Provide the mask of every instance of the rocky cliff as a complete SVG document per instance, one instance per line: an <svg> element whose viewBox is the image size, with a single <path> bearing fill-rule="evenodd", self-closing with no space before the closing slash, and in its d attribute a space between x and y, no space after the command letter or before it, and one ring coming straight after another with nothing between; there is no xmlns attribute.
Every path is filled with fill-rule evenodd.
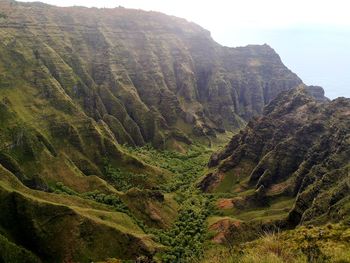
<svg viewBox="0 0 350 263"><path fill-rule="evenodd" d="M223 191L235 193L245 193L239 200L232 199L233 203L249 207L265 207L278 198L292 198L293 204L288 211L286 222L292 226L302 223L349 220L350 139L350 99L340 98L330 101L324 98L322 89L318 87L301 87L280 94L269 104L265 108L262 116L250 121L245 129L235 136L223 150L212 155L208 165L214 169L198 184L203 191L222 191L220 185L229 183L229 188Z"/></svg>
<svg viewBox="0 0 350 263"><path fill-rule="evenodd" d="M110 257L126 260L135 260L141 257L150 259L158 252L179 244L153 236L172 226L178 214L198 212L197 226L204 233L205 224L204 197L196 197L200 202L183 202L182 197L170 191L187 191L203 170L202 158L208 150L197 142L209 143L217 134L237 129L263 111L263 107L281 92L302 85L301 80L283 65L278 55L267 45L236 48L223 47L213 41L209 32L199 26L181 19L157 13L119 8L111 9L61 8L38 3L21 3L9 0L0 0L0 210L0 261L37 262L87 262L105 260ZM186 239L180 238L190 251L201 247L204 239L192 234L192 229L188 229ZM156 151L152 146L136 147L150 144L159 149L184 149L193 142L197 144L186 154ZM170 259L179 254L177 248L170 252ZM177 232L169 231L168 236L173 237ZM320 92L316 87L314 93L320 97Z"/></svg>
<svg viewBox="0 0 350 263"><path fill-rule="evenodd" d="M61 8L39 3L26 4L8 0L1 0L0 5L0 110L1 114L0 163L28 186L36 189L47 190L50 184L61 182L79 192L90 191L93 184L106 190L99 178L107 179L105 168L107 163L127 173L148 175L142 179L133 180L135 185L151 188L167 178L167 173L149 166L126 153L121 145L140 146L150 142L157 147L181 147L197 139L213 137L216 133L237 128L254 115L261 113L263 106L281 91L289 89L301 83L300 79L283 65L278 55L268 46L250 46L242 48L225 48L214 42L207 31L182 19L168 16L159 13L119 8L111 9ZM89 176L89 182L83 176Z"/></svg>
<svg viewBox="0 0 350 263"><path fill-rule="evenodd" d="M264 106L281 91L297 86L302 81L283 65L278 55L267 45L236 48L222 47L211 38L209 32L197 25L179 18L167 16L159 13L119 8L114 9L61 8L38 3L32 4L19 3L14 1L4 0L0 2L2 15L0 19L1 45L1 76L0 85L3 99L10 92L22 93L31 104L27 105L22 101L23 110L28 114L47 119L41 111L40 107L50 108L68 114L82 114L106 127L119 144L142 145L149 141L158 147L164 147L168 141L190 142L188 137L197 136L215 136L215 133L240 127L243 122L261 113ZM37 102L40 98L45 104Z"/></svg>

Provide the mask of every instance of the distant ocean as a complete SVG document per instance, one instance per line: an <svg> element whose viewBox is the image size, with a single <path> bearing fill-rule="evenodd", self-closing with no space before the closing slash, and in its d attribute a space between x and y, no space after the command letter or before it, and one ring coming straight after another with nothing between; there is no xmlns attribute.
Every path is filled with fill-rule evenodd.
<svg viewBox="0 0 350 263"><path fill-rule="evenodd" d="M262 44L266 43L276 50L285 65L294 72L308 85L318 85L324 88L327 96L331 99L342 96L350 98L350 29L344 28L299 27L285 30L270 30L260 31L256 30L234 31L230 34L213 36L215 40L228 46L240 46L248 44Z"/></svg>

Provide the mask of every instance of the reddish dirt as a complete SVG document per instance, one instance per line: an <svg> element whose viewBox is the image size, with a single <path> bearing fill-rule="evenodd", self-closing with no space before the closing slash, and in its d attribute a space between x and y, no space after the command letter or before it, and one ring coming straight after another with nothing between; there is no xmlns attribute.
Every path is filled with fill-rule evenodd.
<svg viewBox="0 0 350 263"><path fill-rule="evenodd" d="M218 199L217 206L218 208L223 209L230 209L234 207L234 204L232 199L220 199L219 201Z"/></svg>
<svg viewBox="0 0 350 263"><path fill-rule="evenodd" d="M283 182L281 183L272 185L269 189L267 193L268 195L272 195L280 193L287 189L287 188L292 185L291 184L290 182Z"/></svg>
<svg viewBox="0 0 350 263"><path fill-rule="evenodd" d="M238 227L240 226L240 222L229 219L224 219L217 222L209 227L209 230L217 232L217 234L213 237L212 241L216 243L224 243L225 241L225 234L229 229L232 225Z"/></svg>

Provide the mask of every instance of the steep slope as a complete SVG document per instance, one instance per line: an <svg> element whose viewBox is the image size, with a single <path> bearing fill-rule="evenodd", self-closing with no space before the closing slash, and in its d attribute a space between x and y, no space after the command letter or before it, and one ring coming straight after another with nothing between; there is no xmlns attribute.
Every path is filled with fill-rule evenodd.
<svg viewBox="0 0 350 263"><path fill-rule="evenodd" d="M10 0L0 0L0 209L5 212L0 214L0 261L17 254L20 260L52 262L87 262L115 258L125 260L134 260L142 256L149 258L161 250L167 251L156 256L168 260L188 258L195 249L197 257L202 255L210 198L192 189L194 181L203 173L204 161L212 150L206 147L227 136L221 133L239 128L254 116L261 114L264 106L280 92L303 84L301 80L283 65L278 55L267 45L236 48L223 47L213 41L208 31L184 20L154 12L117 8L113 9L61 8L38 3L21 3ZM153 149L177 149L177 153ZM179 228L184 230L183 236L178 237ZM192 225L199 231L194 236Z"/></svg>
<svg viewBox="0 0 350 263"><path fill-rule="evenodd" d="M16 256L21 255L13 251L18 246L22 246L30 250L44 262L88 262L107 259L105 257L112 257L128 259L135 259L140 255L152 255L159 247L127 214L115 211L111 206L104 205L91 201L65 195L50 194L39 191L30 190L21 184L17 178L2 166L0 166L0 207L2 212L0 216L0 234L6 236L16 245L0 250L0 257L7 262L16 262L6 258L11 252ZM41 262L32 255L27 262Z"/></svg>
<svg viewBox="0 0 350 263"><path fill-rule="evenodd" d="M104 180L122 190L107 173L106 167L119 168L118 173L130 179L130 185L151 188L169 178L169 172L146 165L125 152L120 145L140 146L148 142L155 146L184 150L183 146L197 140L210 144L217 131L231 130L241 126L244 121L261 112L263 106L279 92L293 87L302 81L285 67L276 53L268 46L250 46L243 48L225 48L215 43L205 29L184 20L157 13L120 8L112 9L60 8L39 3L29 4L3 0L0 4L0 94L1 112L0 163L16 174L21 181L30 187L47 191L49 186L60 182L78 192L107 189Z"/></svg>
<svg viewBox="0 0 350 263"><path fill-rule="evenodd" d="M87 115L108 128L111 134L120 144L141 145L151 141L157 148L176 141L190 143L188 136L214 136L217 131L221 132L225 129L231 130L241 126L243 121L261 113L264 106L281 91L289 89L301 83L300 79L283 65L278 55L268 46L250 46L239 48L226 48L215 43L210 36L209 32L194 24L178 18L168 16L158 13L120 8L110 9L60 8L38 3L34 4L18 3L14 1L4 0L1 4L0 32L2 40L0 58L2 97L6 96L12 101L11 93L24 92L23 96L32 103L31 108L21 108L31 117L36 109L37 120L44 116L39 112L41 107L50 108L70 114L74 112ZM45 104L41 103L36 99L45 100Z"/></svg>
<svg viewBox="0 0 350 263"><path fill-rule="evenodd" d="M283 226L295 226L299 224L320 223L331 221L338 222L349 222L350 194L349 188L350 164L350 99L340 98L330 101L323 97L323 90L318 87L301 87L282 93L265 108L263 115L249 122L246 128L232 138L229 144L222 150L212 155L208 165L213 169L199 184L200 188L205 191L230 193L232 198L219 200L218 204L225 208L225 201L234 217L243 219L268 220L283 220Z"/></svg>

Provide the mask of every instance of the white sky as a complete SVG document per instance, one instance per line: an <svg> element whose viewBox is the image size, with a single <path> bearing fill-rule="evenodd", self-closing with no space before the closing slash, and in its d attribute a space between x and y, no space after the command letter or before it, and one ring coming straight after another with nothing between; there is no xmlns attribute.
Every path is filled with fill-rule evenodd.
<svg viewBox="0 0 350 263"><path fill-rule="evenodd" d="M120 5L125 7L136 8L159 11L186 18L191 21L198 23L207 28L212 30L216 27L256 27L270 28L290 26L305 24L320 24L333 25L350 26L350 18L349 13L350 5L348 0L217 0L215 1L195 0L113 0L41 0L44 2L55 5L64 6L70 6L74 5L102 7L116 7Z"/></svg>
<svg viewBox="0 0 350 263"><path fill-rule="evenodd" d="M184 18L200 25L210 31L214 40L223 45L230 46L241 46L249 44L261 44L266 43L272 46L281 56L284 63L295 72L308 84L318 84L326 88L326 94L333 98L339 96L350 97L350 76L348 72L350 65L350 0L214 0L98 0L40 0L46 3L61 6L69 6L106 7L110 8L121 6L128 8L134 8L157 11ZM28 0L25 2L35 2L32 0Z"/></svg>

